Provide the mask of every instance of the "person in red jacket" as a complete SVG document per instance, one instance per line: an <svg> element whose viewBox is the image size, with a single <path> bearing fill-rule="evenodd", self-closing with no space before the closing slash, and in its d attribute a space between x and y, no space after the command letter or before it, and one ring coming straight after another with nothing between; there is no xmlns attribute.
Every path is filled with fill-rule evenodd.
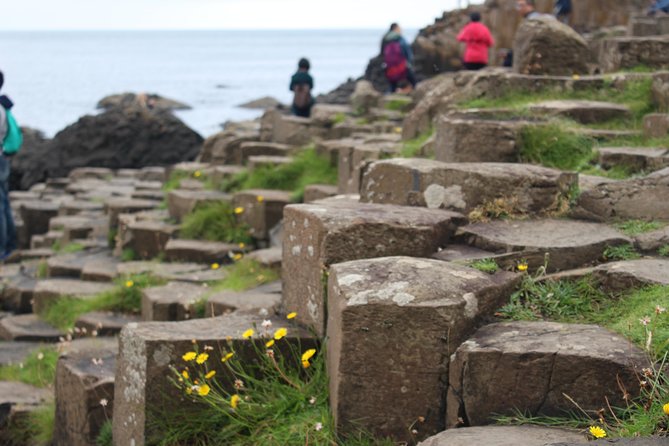
<svg viewBox="0 0 669 446"><path fill-rule="evenodd" d="M489 48L494 45L494 40L489 30L484 24L480 23L481 15L477 12L470 13L470 23L465 26L457 37L457 40L466 44L466 46L463 60L464 66L467 70L480 70L488 65L489 55Z"/></svg>

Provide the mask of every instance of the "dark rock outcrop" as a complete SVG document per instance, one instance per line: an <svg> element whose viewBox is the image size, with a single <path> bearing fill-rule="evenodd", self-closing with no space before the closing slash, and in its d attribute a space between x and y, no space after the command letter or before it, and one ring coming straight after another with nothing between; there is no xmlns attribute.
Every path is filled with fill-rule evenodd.
<svg viewBox="0 0 669 446"><path fill-rule="evenodd" d="M46 138L41 131L25 127L22 128L24 140L23 146L19 152L11 158L11 173L9 181L11 190L23 190L27 189L34 184L45 181L48 176L48 168L56 164L58 157L51 151L49 146L50 140Z"/></svg>

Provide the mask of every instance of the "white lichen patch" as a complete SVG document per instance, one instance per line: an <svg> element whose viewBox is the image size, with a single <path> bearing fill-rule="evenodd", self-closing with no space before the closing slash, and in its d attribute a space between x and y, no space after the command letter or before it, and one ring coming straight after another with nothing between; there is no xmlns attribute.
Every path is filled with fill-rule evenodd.
<svg viewBox="0 0 669 446"><path fill-rule="evenodd" d="M478 313L478 301L474 293L467 293L462 297L465 301L465 307L464 309L466 317L472 319L476 317Z"/></svg>
<svg viewBox="0 0 669 446"><path fill-rule="evenodd" d="M392 301L401 306L405 306L414 301L416 297L406 292L406 289L410 286L409 282L399 281L401 282L388 282L379 287L374 289L361 291L353 294L348 300L347 306L366 305L372 300L385 301Z"/></svg>
<svg viewBox="0 0 669 446"><path fill-rule="evenodd" d="M310 245L310 246L307 247L307 251L309 256L312 257L314 256L314 251L315 253L314 247Z"/></svg>
<svg viewBox="0 0 669 446"><path fill-rule="evenodd" d="M291 247L291 251L292 255L297 256L299 256L301 253L301 246L298 245Z"/></svg>
<svg viewBox="0 0 669 446"><path fill-rule="evenodd" d="M364 281L365 277L365 276L357 274L347 274L349 275L344 275L338 278L338 284L341 286L350 286L358 282Z"/></svg>
<svg viewBox="0 0 669 446"><path fill-rule="evenodd" d="M450 270L447 272L453 276L454 276L459 278L469 280L478 279L482 278L484 273L481 273L475 270L470 271L458 270Z"/></svg>
<svg viewBox="0 0 669 446"><path fill-rule="evenodd" d="M174 356L174 351L172 346L168 345L161 345L153 354L153 360L156 365L160 367L167 367L171 363Z"/></svg>

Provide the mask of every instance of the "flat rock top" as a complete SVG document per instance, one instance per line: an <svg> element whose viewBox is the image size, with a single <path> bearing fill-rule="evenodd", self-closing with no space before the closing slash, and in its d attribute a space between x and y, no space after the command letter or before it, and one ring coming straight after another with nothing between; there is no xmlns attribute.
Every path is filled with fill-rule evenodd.
<svg viewBox="0 0 669 446"><path fill-rule="evenodd" d="M171 282L163 286L147 288L142 291L143 296L153 301L165 301L194 302L207 292L209 289L206 287L189 283L179 282Z"/></svg>
<svg viewBox="0 0 669 446"><path fill-rule="evenodd" d="M269 309L278 306L281 302L281 294L266 292L261 292L253 290L243 292L224 291L213 294L209 297L208 302L232 307L239 311L252 310L264 308Z"/></svg>
<svg viewBox="0 0 669 446"><path fill-rule="evenodd" d="M67 354L63 364L73 373L85 379L87 385L91 385L93 379L96 381L114 381L117 351L104 350L96 351L88 350Z"/></svg>
<svg viewBox="0 0 669 446"><path fill-rule="evenodd" d="M0 342L0 366L4 366L12 364L18 364L24 361L27 356L34 350L39 349L43 344L36 342L10 341L6 342ZM0 394L2 394L1 390Z"/></svg>
<svg viewBox="0 0 669 446"><path fill-rule="evenodd" d="M631 275L641 280L661 284L669 284L669 260L663 259L650 258L643 259L624 261L609 263L598 266L595 270L615 275L616 274Z"/></svg>
<svg viewBox="0 0 669 446"><path fill-rule="evenodd" d="M37 315L31 314L27 314L21 315L10 316L0 319L0 325L11 334L13 338L22 338L25 336L31 336L53 338L57 338L63 335L62 333L52 326L40 319Z"/></svg>
<svg viewBox="0 0 669 446"><path fill-rule="evenodd" d="M242 149L247 148L268 148L280 150L288 150L294 147L286 144L270 142L254 141L245 141L247 142L242 142L240 146Z"/></svg>
<svg viewBox="0 0 669 446"><path fill-rule="evenodd" d="M327 199L308 204L290 205L284 209L284 216L289 210L311 215L319 219L325 225L332 229L357 224L381 224L398 226L415 227L434 224L448 220L455 220L461 223L467 220L462 214L443 210L380 204L362 203L346 200ZM308 228L309 222L303 221L304 228ZM299 224L293 220L292 225Z"/></svg>
<svg viewBox="0 0 669 446"><path fill-rule="evenodd" d="M207 265L192 263L161 263L146 261L138 261L134 262L124 262L117 265L117 270L119 275L124 275L146 273L151 273L157 277L169 280L177 280L191 282L203 282L221 280L225 278L227 273L223 269L213 270Z"/></svg>
<svg viewBox="0 0 669 446"><path fill-rule="evenodd" d="M205 200L216 200L229 201L232 195L217 191L203 190L195 190L177 189L169 192L169 195L174 197L186 199Z"/></svg>
<svg viewBox="0 0 669 446"><path fill-rule="evenodd" d="M615 103L599 101L577 100L553 100L549 101L544 101L530 105L530 109L550 109L558 112L579 109L583 110L587 109L592 110L597 110L606 109L626 112L630 112L629 108L623 105Z"/></svg>
<svg viewBox="0 0 669 446"><path fill-rule="evenodd" d="M268 201L291 202L291 192L285 191L276 190L268 189L248 189L235 193L235 197L240 196L254 196L263 201Z"/></svg>
<svg viewBox="0 0 669 446"><path fill-rule="evenodd" d="M602 155L626 155L641 156L653 158L665 156L669 153L669 149L664 148L628 147L603 147L596 150Z"/></svg>
<svg viewBox="0 0 669 446"><path fill-rule="evenodd" d="M605 242L618 241L631 242L628 238L608 225L578 221L546 219L547 220L527 220L505 221L500 220L483 223L477 223L461 228L463 233L477 236L489 242L517 249L568 248Z"/></svg>
<svg viewBox="0 0 669 446"><path fill-rule="evenodd" d="M128 224L128 228L131 229L151 231L162 232L173 232L179 229L179 226L167 223L161 221L151 220L140 220Z"/></svg>
<svg viewBox="0 0 669 446"><path fill-rule="evenodd" d="M576 432L560 429L529 426L485 426L446 430L420 443L419 446L544 446L550 443L563 441L572 442L584 441L583 435Z"/></svg>
<svg viewBox="0 0 669 446"><path fill-rule="evenodd" d="M631 363L636 365L647 364L647 358L641 349L630 344L628 340L621 336L596 325L568 324L549 322L535 322L517 321L490 324L478 330L470 339L466 341L458 348L458 352L489 352L498 351L507 354L524 354L532 352L547 354L554 354L603 359L627 365Z"/></svg>
<svg viewBox="0 0 669 446"><path fill-rule="evenodd" d="M20 382L0 381L0 405L8 403L12 405L25 406L33 406L38 405L52 398L52 390L39 388L26 384Z"/></svg>
<svg viewBox="0 0 669 446"><path fill-rule="evenodd" d="M39 281L35 287L35 292L38 293L44 293L43 292L74 296L88 296L93 295L112 289L113 285L105 283L79 280L73 279L48 279Z"/></svg>
<svg viewBox="0 0 669 446"><path fill-rule="evenodd" d="M131 322L138 322L142 319L137 315L108 312L90 312L82 315L77 319L77 326L83 324L99 328L107 328L111 327L120 328Z"/></svg>
<svg viewBox="0 0 669 446"><path fill-rule="evenodd" d="M150 208L157 207L160 203L160 202L152 200L137 199L127 198L112 198L105 201L105 205L109 208Z"/></svg>
<svg viewBox="0 0 669 446"><path fill-rule="evenodd" d="M331 275L336 277L335 285L347 299L347 307L371 304L410 306L465 306L465 312L471 310L472 318L476 315L478 306L475 293L483 289L505 284L516 279L516 274L505 272L493 276L471 268L437 260L398 256L354 261L336 264L331 267Z"/></svg>
<svg viewBox="0 0 669 446"><path fill-rule="evenodd" d="M216 251L230 251L239 250L239 246L235 244L201 240L179 239L170 239L165 246L165 250L182 250L205 251L209 252Z"/></svg>
<svg viewBox="0 0 669 446"><path fill-rule="evenodd" d="M61 204L57 202L40 200L33 201L25 201L21 203L21 209L36 211L57 212L59 209Z"/></svg>

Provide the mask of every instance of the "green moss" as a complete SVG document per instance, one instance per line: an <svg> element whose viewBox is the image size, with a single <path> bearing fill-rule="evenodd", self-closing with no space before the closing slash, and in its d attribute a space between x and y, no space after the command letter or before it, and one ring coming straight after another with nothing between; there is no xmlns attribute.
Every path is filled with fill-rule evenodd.
<svg viewBox="0 0 669 446"><path fill-rule="evenodd" d="M121 261L124 262L128 262L133 261L137 259L137 255L135 251L131 248L124 248L121 254Z"/></svg>
<svg viewBox="0 0 669 446"><path fill-rule="evenodd" d="M344 122L346 119L347 118L345 113L341 112L335 114L332 120L333 125L336 125Z"/></svg>
<svg viewBox="0 0 669 446"><path fill-rule="evenodd" d="M386 102L385 107L386 110L403 112L409 107L412 102L411 98L408 97L404 98L400 98L398 97Z"/></svg>
<svg viewBox="0 0 669 446"><path fill-rule="evenodd" d="M654 221L632 220L621 222L614 225L618 230L629 236L635 236L662 228L666 225L660 222Z"/></svg>
<svg viewBox="0 0 669 446"><path fill-rule="evenodd" d="M402 148L400 152L400 156L404 158L412 158L419 157L423 146L434 134L434 130L432 127L430 130L422 134L417 137L410 140L405 141Z"/></svg>
<svg viewBox="0 0 669 446"><path fill-rule="evenodd" d="M641 256L636 250L632 244L623 244L625 245L614 246L610 246L606 248L603 255L606 260L614 261L631 260L639 259Z"/></svg>
<svg viewBox="0 0 669 446"><path fill-rule="evenodd" d="M558 168L564 170L577 170L586 165L593 156L593 147L594 143L592 139L569 129L564 123L556 122L540 125L526 126L521 133L521 161L540 164L547 167Z"/></svg>
<svg viewBox="0 0 669 446"><path fill-rule="evenodd" d="M230 203L220 201L200 204L191 214L186 215L181 226L180 233L180 238L216 241L231 243L243 243L250 244L252 240L247 226L237 221L235 216L233 207Z"/></svg>
<svg viewBox="0 0 669 446"><path fill-rule="evenodd" d="M497 263L494 259L482 259L469 263L471 267L480 271L492 274L498 271L499 267Z"/></svg>

